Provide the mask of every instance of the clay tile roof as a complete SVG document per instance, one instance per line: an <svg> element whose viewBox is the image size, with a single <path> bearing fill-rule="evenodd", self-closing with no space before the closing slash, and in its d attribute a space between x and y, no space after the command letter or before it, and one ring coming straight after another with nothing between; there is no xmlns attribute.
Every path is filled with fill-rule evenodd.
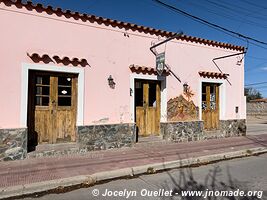
<svg viewBox="0 0 267 200"><path fill-rule="evenodd" d="M132 64L132 65L129 66L130 70L135 73L140 74L140 73L145 74L149 74L149 75L153 74L154 75L158 75L157 70L155 68L142 66ZM166 71L166 68L163 72L163 75L168 75L170 74L168 68Z"/></svg>
<svg viewBox="0 0 267 200"><path fill-rule="evenodd" d="M40 62L49 63L51 62L59 64L60 63L65 64L63 65L73 64L71 65L76 66L80 65L84 67L87 65L89 65L86 59L82 58L80 58L80 59L76 57L70 58L67 56L61 56L55 55L43 54L34 52L32 53L27 53L28 56L36 63Z"/></svg>
<svg viewBox="0 0 267 200"><path fill-rule="evenodd" d="M200 76L206 78L206 77L209 78L214 78L219 79L217 78L224 79L228 79L226 78L230 75L228 74L218 72L214 72L200 71L199 74Z"/></svg>
<svg viewBox="0 0 267 200"><path fill-rule="evenodd" d="M175 33L143 26L125 22L123 22L106 18L101 17L97 17L93 15L81 14L76 14L79 12L72 12L68 10L64 11L60 8L54 8L50 6L46 7L41 4L36 4L36 5L29 1L25 2L25 3L20 0L0 0L0 4L4 3L7 6L15 5L18 9L24 7L29 10L29 13L32 9L38 12L45 12L48 14L53 13L57 15L58 17L65 16L66 18L70 18L71 17L76 20L80 19L85 20L92 22L96 22L100 24L103 24L107 26L112 25L113 27L117 27L121 28L130 29L133 31L137 31L150 34L153 35L165 37L170 37L174 35ZM182 35L178 40L183 40L206 45L234 50L240 51L244 51L245 49L244 47L240 46L238 46L226 43L219 42L186 35Z"/></svg>

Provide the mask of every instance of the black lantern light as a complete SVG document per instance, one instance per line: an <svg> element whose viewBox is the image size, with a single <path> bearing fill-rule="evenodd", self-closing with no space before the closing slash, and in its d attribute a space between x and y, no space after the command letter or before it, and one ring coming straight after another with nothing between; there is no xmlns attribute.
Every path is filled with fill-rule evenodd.
<svg viewBox="0 0 267 200"><path fill-rule="evenodd" d="M183 90L186 94L188 91L188 84L185 82L183 85Z"/></svg>
<svg viewBox="0 0 267 200"><path fill-rule="evenodd" d="M115 83L113 77L110 75L108 78L108 84L110 87L110 88L114 89L115 87Z"/></svg>

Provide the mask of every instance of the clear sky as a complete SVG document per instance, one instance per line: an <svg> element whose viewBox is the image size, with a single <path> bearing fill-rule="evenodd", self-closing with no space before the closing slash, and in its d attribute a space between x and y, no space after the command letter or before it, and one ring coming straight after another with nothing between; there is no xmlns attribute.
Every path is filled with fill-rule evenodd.
<svg viewBox="0 0 267 200"><path fill-rule="evenodd" d="M247 42L231 36L195 21L163 7L151 0L32 0L33 3L40 3L44 5L49 5L80 12L133 23L174 32L182 31L186 34L203 38L215 40L230 43L237 45L247 46ZM160 0L162 1L201 18L213 23L242 34L259 40L267 43L267 0L208 0ZM259 44L261 48L249 42L248 51L245 57L245 84L249 84L261 82L267 82L267 45ZM267 97L267 84L262 84L253 86L262 93L264 97Z"/></svg>

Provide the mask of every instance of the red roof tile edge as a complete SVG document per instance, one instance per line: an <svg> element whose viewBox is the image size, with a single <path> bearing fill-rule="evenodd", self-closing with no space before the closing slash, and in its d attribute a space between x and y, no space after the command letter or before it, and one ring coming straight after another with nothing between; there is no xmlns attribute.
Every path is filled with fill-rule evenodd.
<svg viewBox="0 0 267 200"><path fill-rule="evenodd" d="M50 55L46 54L41 54L37 53L33 52L35 53L27 53L27 54L32 60L36 62L43 61L48 63L50 62L59 63L63 63L63 64L68 62L69 63L73 63L75 66L80 65L84 67L84 66L89 65L86 59L84 58L80 58L82 59L76 58L78 57L71 58L67 56Z"/></svg>
<svg viewBox="0 0 267 200"><path fill-rule="evenodd" d="M67 18L71 17L76 20L80 19L83 21L97 22L99 24L103 24L107 26L110 25L113 27L125 28L127 30L137 31L153 35L165 37L172 37L175 33L143 26L134 24L133 23L123 22L116 20L100 17L94 15L82 14L78 12L73 12L69 10L64 11L60 8L54 8L51 6L46 7L41 4L36 4L36 5L29 1L23 4L22 0L0 0L0 3L4 3L7 6L15 5L18 9L23 7L30 11L35 10L40 13L41 12L46 12L48 15L55 14L60 17L60 16L64 16ZM234 50L240 51L244 51L246 49L242 46L238 46L227 43L219 42L200 38L187 35L183 35L177 40L183 40L211 46L224 48Z"/></svg>
<svg viewBox="0 0 267 200"><path fill-rule="evenodd" d="M131 71L139 74L140 73L147 74L151 74L158 75L158 74L155 68L142 66L136 65L132 64L134 65L130 65L129 67ZM168 68L167 70L165 69L164 68L163 75L168 75L170 74Z"/></svg>
<svg viewBox="0 0 267 200"><path fill-rule="evenodd" d="M222 79L222 78L226 79L229 75L230 74L215 72L211 72L201 71L200 70L199 75L203 77L214 78L218 78Z"/></svg>

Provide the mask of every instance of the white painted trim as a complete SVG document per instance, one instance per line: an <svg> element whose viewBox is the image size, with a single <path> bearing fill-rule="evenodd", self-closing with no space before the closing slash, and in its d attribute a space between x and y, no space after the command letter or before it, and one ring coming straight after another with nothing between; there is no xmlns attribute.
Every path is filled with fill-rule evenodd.
<svg viewBox="0 0 267 200"><path fill-rule="evenodd" d="M203 82L210 83L217 83L222 84L219 87L219 120L223 120L225 118L226 100L226 81L224 80L210 79L206 78L202 78L200 79L199 90L199 119L202 120L202 84Z"/></svg>
<svg viewBox="0 0 267 200"><path fill-rule="evenodd" d="M166 122L167 120L167 93L166 80L166 76L147 75L139 74L134 74L134 73L130 75L130 87L132 90L132 95L130 99L130 107L131 111L130 112L131 118L131 122L134 123L135 109L134 101L135 97L135 87L134 82L135 84L135 79L152 80L156 80L161 81L161 114L160 122Z"/></svg>
<svg viewBox="0 0 267 200"><path fill-rule="evenodd" d="M27 127L27 115L28 93L28 82L29 70L48 71L54 72L58 72L71 73L78 74L78 89L77 114L77 119L76 124L77 126L82 125L83 125L84 111L84 75L85 71L83 68L73 67L60 67L52 65L42 64L41 64L22 63L21 84L21 104L20 123L21 127Z"/></svg>

